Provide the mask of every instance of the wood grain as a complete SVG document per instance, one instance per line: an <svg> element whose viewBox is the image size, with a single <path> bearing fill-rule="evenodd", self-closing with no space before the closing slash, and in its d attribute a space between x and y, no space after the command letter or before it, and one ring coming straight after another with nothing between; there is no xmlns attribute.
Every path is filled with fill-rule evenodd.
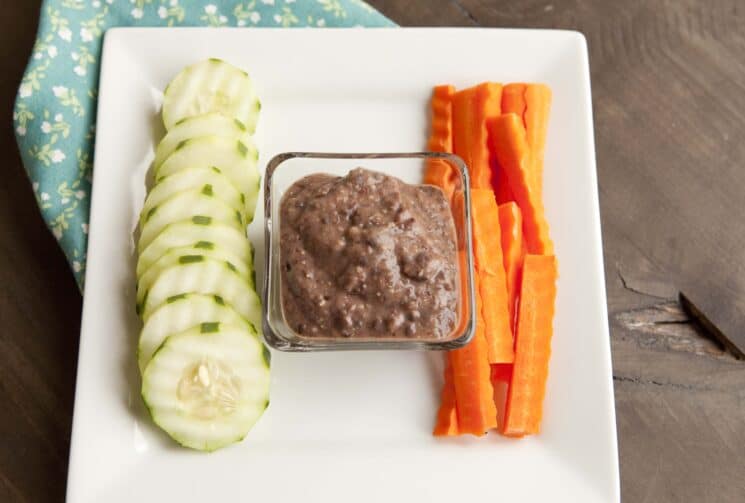
<svg viewBox="0 0 745 503"><path fill-rule="evenodd" d="M619 3L602 0L521 0L370 0L394 21L407 26L475 26L569 28L585 32L590 49L601 206L612 343L623 499L629 502L745 502L745 366L704 335L676 303L677 291L701 287L714 305L732 305L732 299L745 299L745 207L742 203L745 192L745 30L745 7L740 0L627 0ZM3 253L0 280L5 287L0 297L0 439L0 501L62 501L64 496L79 325L80 297L55 242L43 226L17 153L9 119L14 95L33 42L40 1L0 1L0 67L6 77L0 83L1 145L5 156L4 183L0 185L0 247Z"/></svg>

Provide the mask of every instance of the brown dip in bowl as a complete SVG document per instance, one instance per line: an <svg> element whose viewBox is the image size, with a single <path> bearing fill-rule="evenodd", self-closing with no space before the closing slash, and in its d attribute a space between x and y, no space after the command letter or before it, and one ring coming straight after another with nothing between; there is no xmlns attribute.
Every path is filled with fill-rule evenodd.
<svg viewBox="0 0 745 503"><path fill-rule="evenodd" d="M316 173L296 181L283 195L280 205L280 274L282 311L288 326L302 337L347 338L446 338L452 333L458 320L458 280L457 246L454 222L448 202L439 188L425 185L409 185L394 177L357 167L342 177Z"/></svg>

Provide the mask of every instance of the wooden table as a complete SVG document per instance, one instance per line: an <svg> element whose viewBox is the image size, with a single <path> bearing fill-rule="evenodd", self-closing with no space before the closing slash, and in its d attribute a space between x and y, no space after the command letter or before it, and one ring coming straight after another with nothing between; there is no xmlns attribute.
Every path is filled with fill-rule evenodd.
<svg viewBox="0 0 745 503"><path fill-rule="evenodd" d="M628 502L745 502L745 362L737 361L697 329L676 301L678 288L704 280L727 287L710 290L710 299L723 305L745 282L745 211L745 30L745 7L740 0L628 0L618 3L602 0L526 1L486 0L374 0L370 2L405 27L438 25L567 28L585 32L590 50L609 313L610 317L623 498ZM0 240L3 260L0 264L0 444L0 501L63 501L75 380L81 299L58 246L41 221L14 142L10 120L13 98L34 39L39 1L1 1L0 38L2 152L6 152L0 194Z"/></svg>

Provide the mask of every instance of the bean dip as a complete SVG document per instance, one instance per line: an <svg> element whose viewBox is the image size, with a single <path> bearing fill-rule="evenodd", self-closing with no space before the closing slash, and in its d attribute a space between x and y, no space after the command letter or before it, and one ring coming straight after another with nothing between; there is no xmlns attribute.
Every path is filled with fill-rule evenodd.
<svg viewBox="0 0 745 503"><path fill-rule="evenodd" d="M456 325L458 296L455 229L449 205L442 191L438 187L409 185L396 178L358 167L343 177L316 173L299 180L286 191L280 204L280 235L281 297L283 312L288 325L300 335L310 337L343 337L446 338Z"/></svg>

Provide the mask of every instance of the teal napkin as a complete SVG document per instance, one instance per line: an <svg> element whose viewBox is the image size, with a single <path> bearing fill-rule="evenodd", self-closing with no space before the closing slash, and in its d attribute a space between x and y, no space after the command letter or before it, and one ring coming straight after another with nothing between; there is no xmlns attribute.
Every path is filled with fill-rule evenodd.
<svg viewBox="0 0 745 503"><path fill-rule="evenodd" d="M13 115L15 133L21 156L44 220L64 251L81 290L84 283L93 155L97 90L102 37L107 28L118 26L175 26L308 27L395 26L391 21L360 0L120 0L46 0L42 7L38 34L29 63L18 90Z"/></svg>

